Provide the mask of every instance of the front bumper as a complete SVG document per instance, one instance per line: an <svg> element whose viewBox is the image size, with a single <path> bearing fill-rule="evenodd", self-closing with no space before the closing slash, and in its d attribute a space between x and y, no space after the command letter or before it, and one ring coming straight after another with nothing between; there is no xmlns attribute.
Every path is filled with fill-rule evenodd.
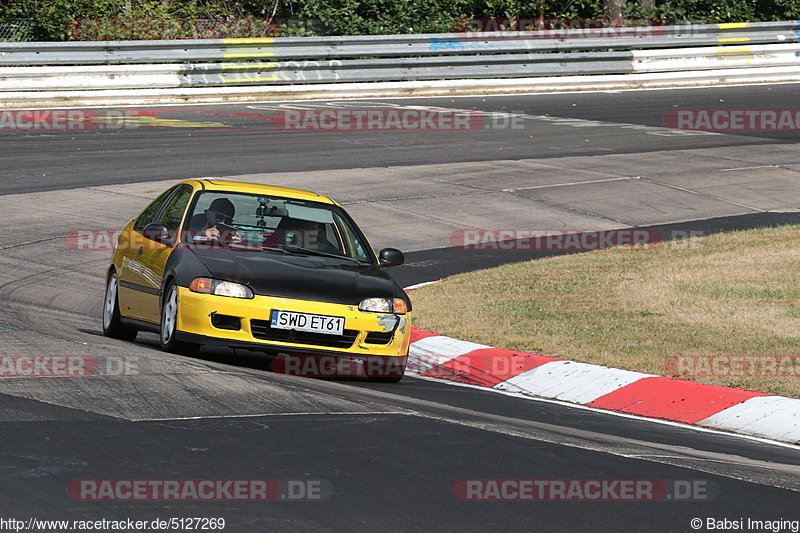
<svg viewBox="0 0 800 533"><path fill-rule="evenodd" d="M407 356L410 341L411 313L403 315L362 312L354 305L345 305L256 295L253 299L243 299L196 293L184 287L178 287L179 313L177 319L178 338L191 339L206 344L219 344L244 347L272 352L293 353L355 355ZM345 317L345 333L342 337L320 334L288 334L286 330L272 330L269 325L272 309ZM238 318L238 329L225 329L235 327Z"/></svg>

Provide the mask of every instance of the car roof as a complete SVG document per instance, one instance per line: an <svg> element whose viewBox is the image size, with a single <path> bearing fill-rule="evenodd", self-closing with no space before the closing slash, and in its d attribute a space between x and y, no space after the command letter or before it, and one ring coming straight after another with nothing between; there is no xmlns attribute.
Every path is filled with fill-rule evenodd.
<svg viewBox="0 0 800 533"><path fill-rule="evenodd" d="M203 179L188 180L184 183L194 184L198 184L199 188L210 191L226 191L240 193L262 194L285 197L295 199L308 200L339 205L330 198L313 192L276 186L213 178L205 178Z"/></svg>

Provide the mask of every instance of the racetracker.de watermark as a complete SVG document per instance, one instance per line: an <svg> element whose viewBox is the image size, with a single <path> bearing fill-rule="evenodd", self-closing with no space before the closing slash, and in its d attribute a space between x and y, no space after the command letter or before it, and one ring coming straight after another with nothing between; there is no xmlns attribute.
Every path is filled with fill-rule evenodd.
<svg viewBox="0 0 800 533"><path fill-rule="evenodd" d="M139 124L131 120L138 116L136 111L110 109L99 111L93 111L62 109L43 109L39 110L0 110L0 131L20 131L24 132L37 131L55 132L60 131L71 132L98 129L129 129L138 128Z"/></svg>
<svg viewBox="0 0 800 533"><path fill-rule="evenodd" d="M662 19L646 18L604 18L600 19L582 18L505 17L496 18L479 18L457 21L453 30L460 37L472 39L500 38L537 39L643 39L663 37L666 33L666 28Z"/></svg>
<svg viewBox="0 0 800 533"><path fill-rule="evenodd" d="M684 355L668 357L665 362L665 372L669 375L679 377L800 377L800 356L794 355Z"/></svg>
<svg viewBox="0 0 800 533"><path fill-rule="evenodd" d="M468 251L544 251L551 252L558 251L581 252L613 248L621 250L652 250L666 240L681 241L685 247L695 246L697 241L689 238L705 235L702 231L673 230L668 232L643 228L632 228L612 230L578 229L518 229L466 229L453 231L450 238L450 247Z"/></svg>
<svg viewBox="0 0 800 533"><path fill-rule="evenodd" d="M462 131L505 129L525 129L525 124L522 116L487 113L473 110L453 109L440 110L420 107L419 109L405 107L384 109L334 109L326 108L295 110L278 110L271 117L279 130L302 131L306 130L339 132L360 131Z"/></svg>
<svg viewBox="0 0 800 533"><path fill-rule="evenodd" d="M453 493L456 498L467 501L618 501L703 501L716 498L719 493L719 486L711 480L607 479L464 479L456 482L453 487Z"/></svg>
<svg viewBox="0 0 800 533"><path fill-rule="evenodd" d="M269 501L275 500L318 501L329 498L332 494L331 484L322 480L227 479L81 479L71 481L67 487L67 495L74 500L83 501Z"/></svg>
<svg viewBox="0 0 800 533"><path fill-rule="evenodd" d="M101 358L85 355L0 355L0 378L33 378L54 377L73 378L88 377L100 374L105 375L131 375L138 374L137 357L105 356Z"/></svg>
<svg viewBox="0 0 800 533"><path fill-rule="evenodd" d="M64 235L64 246L69 250L86 252L109 251L127 252L136 251L150 251L163 249L163 242L177 243L179 235L182 242L189 244L196 250L228 250L222 243L241 251L260 251L267 247L273 247L282 244L274 231L265 229L238 229L233 228L215 232L213 237L203 230L187 230L182 232L168 229L165 240L157 241L142 232L132 230L124 231L117 229L71 229ZM296 230L283 233L281 239L300 246L314 246L319 240L319 230Z"/></svg>
<svg viewBox="0 0 800 533"><path fill-rule="evenodd" d="M795 131L800 130L800 109L683 109L679 110L671 110L664 115L664 123L666 127L679 130L716 131Z"/></svg>
<svg viewBox="0 0 800 533"><path fill-rule="evenodd" d="M270 367L273 372L287 375L314 378L362 378L369 377L392 378L398 378L403 377L407 362L407 356L379 356L339 355L335 356L317 355L288 355L282 354L273 359ZM383 335L392 336L391 331ZM385 337L381 342L388 341Z"/></svg>
<svg viewBox="0 0 800 533"><path fill-rule="evenodd" d="M266 38L279 36L281 25L278 20L271 18L230 17L215 19L185 18L108 18L74 19L68 24L68 32L72 40L92 41L103 40L133 40L137 39L160 40L187 39L259 38Z"/></svg>
<svg viewBox="0 0 800 533"><path fill-rule="evenodd" d="M80 110L29 110L23 111L7 110L0 112L0 130L44 131L63 130L70 131L91 129L97 126L92 123L84 112Z"/></svg>

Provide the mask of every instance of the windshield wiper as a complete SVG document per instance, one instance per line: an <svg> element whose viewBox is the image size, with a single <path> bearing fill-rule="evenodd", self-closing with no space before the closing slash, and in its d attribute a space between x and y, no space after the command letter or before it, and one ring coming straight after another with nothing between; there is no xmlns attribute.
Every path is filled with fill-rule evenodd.
<svg viewBox="0 0 800 533"><path fill-rule="evenodd" d="M282 249L289 252L303 254L314 255L333 258L340 259L345 259L361 263L363 262L356 258L325 252L317 250L310 249L295 245L283 245Z"/></svg>
<svg viewBox="0 0 800 533"><path fill-rule="evenodd" d="M281 253L285 255L289 253L289 251L282 247L274 246L264 246L260 248L263 250L261 251L272 252L277 252Z"/></svg>

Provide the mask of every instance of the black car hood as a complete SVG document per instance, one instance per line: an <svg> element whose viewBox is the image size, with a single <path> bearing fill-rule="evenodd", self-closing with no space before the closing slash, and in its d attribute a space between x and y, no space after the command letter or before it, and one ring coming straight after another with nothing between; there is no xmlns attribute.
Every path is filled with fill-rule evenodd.
<svg viewBox="0 0 800 533"><path fill-rule="evenodd" d="M239 251L214 249L210 250L191 250L200 259L215 279L237 282L249 286L256 294L261 295L353 305L368 297L405 297L404 291L377 265L348 260L308 255L282 254L278 252Z"/></svg>

